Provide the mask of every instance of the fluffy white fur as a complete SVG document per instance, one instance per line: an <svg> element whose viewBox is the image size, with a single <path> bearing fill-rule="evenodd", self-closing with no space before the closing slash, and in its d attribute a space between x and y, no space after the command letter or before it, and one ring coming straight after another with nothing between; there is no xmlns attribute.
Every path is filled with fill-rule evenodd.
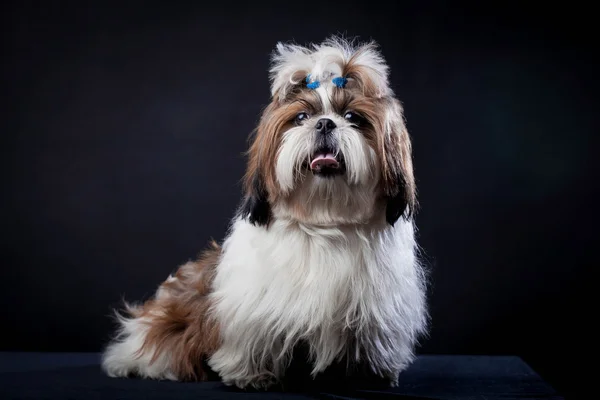
<svg viewBox="0 0 600 400"><path fill-rule="evenodd" d="M242 387L259 382L270 383L272 379L281 377L289 359L290 351L301 339L309 344L314 365L313 374L321 372L335 360L348 355L351 361L367 361L375 372L395 383L399 374L413 359L413 346L426 324L423 279L423 274L414 253L415 245L412 222L400 221L392 228L382 219L368 224L331 227L308 226L294 221L278 220L267 231L240 219L234 223L231 234L224 244L224 253L214 284L215 311L222 325L223 346L210 359L209 365L219 373L225 382ZM346 354L347 349L363 348L360 353ZM349 347L352 336L356 336L357 348Z"/></svg>
<svg viewBox="0 0 600 400"><path fill-rule="evenodd" d="M333 37L320 44L313 44L311 48L292 44L278 43L272 60L273 64L271 68L271 91L272 95L279 93L280 98L284 98L289 89L303 80L310 74L311 78L326 83L328 78L341 75L341 66L354 57L354 63L368 67L370 79L377 84L379 96L389 95L391 91L388 84L388 67L374 42L359 45L341 38Z"/></svg>

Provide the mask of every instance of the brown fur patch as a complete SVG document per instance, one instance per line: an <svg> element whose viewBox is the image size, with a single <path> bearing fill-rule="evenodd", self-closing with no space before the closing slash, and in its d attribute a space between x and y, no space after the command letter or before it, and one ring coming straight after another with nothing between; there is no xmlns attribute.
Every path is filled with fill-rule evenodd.
<svg viewBox="0 0 600 400"><path fill-rule="evenodd" d="M322 105L317 94L308 90L300 90L292 93L282 105L276 97L264 111L248 152L249 157L248 164L244 180L244 187L247 196L256 196L256 181L260 182L261 188L267 191L270 201L275 201L278 196L278 187L275 177L275 165L283 133L293 126L295 117L302 112L313 114L320 112Z"/></svg>
<svg viewBox="0 0 600 400"><path fill-rule="evenodd" d="M331 101L334 111L342 116L349 111L356 113L364 118L364 122L359 128L372 148L376 150L382 150L381 141L381 137L384 127L384 122L381 111L386 105L385 101L365 96L361 93L355 90L337 89L333 92Z"/></svg>
<svg viewBox="0 0 600 400"><path fill-rule="evenodd" d="M342 75L346 77L349 81L348 86L349 89L357 89L363 96L370 97L380 97L384 94L381 92L381 88L377 86L375 81L370 78L370 71L368 67L356 63L356 59L360 56L360 51L353 55L353 56L344 67Z"/></svg>
<svg viewBox="0 0 600 400"><path fill-rule="evenodd" d="M406 205L409 215L413 214L416 210L417 205L416 194L416 188L413 170L411 141L403 117L403 111L399 101L395 99L390 99L389 111L394 111L394 117L390 119L389 126L385 128L390 130L384 137L383 150L382 154L383 158L382 168L383 176L382 180L384 193L388 197L400 197Z"/></svg>
<svg viewBox="0 0 600 400"><path fill-rule="evenodd" d="M221 252L220 247L213 240L209 249L203 252L197 261L188 263L180 267L175 275L175 279L165 281L159 288L155 298L146 302L136 316L142 318L148 323L149 327L141 352L153 352L152 363L163 353L170 354L171 368L179 380L204 380L208 377L202 366L202 362L216 351L219 345L219 326L209 315L210 302L208 297Z"/></svg>

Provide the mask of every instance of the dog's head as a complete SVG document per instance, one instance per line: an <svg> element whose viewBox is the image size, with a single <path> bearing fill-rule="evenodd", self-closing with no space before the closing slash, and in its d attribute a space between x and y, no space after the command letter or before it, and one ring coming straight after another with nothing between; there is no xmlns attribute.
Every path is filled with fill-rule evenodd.
<svg viewBox="0 0 600 400"><path fill-rule="evenodd" d="M356 223L364 223L384 215L388 223L393 225L400 217L410 218L415 208L415 186L412 167L410 139L403 118L403 110L388 84L388 68L374 43L356 44L333 37L321 44L307 47L279 43L274 53L271 74L272 101L264 111L258 127L252 138L245 182L246 197L241 213L254 224L267 225L274 218L288 218L304 223L324 225Z"/></svg>

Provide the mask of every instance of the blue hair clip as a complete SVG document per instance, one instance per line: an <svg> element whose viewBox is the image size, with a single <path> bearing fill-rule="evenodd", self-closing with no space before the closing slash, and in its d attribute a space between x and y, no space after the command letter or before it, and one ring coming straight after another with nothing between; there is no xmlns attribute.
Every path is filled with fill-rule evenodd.
<svg viewBox="0 0 600 400"><path fill-rule="evenodd" d="M307 85L306 86L310 89L316 89L320 86L320 82L318 81L310 82L311 74L307 75L306 80Z"/></svg>
<svg viewBox="0 0 600 400"><path fill-rule="evenodd" d="M336 87L340 88L344 88L346 85L348 80L344 77L337 77L333 79L332 78L332 82Z"/></svg>

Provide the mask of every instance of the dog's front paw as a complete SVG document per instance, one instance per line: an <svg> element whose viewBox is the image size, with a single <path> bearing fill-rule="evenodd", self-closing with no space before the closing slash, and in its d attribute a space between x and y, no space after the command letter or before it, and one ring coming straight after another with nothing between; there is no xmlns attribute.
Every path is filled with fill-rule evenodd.
<svg viewBox="0 0 600 400"><path fill-rule="evenodd" d="M389 383L389 387L397 387L399 383L399 379L400 373L402 371L396 370L394 371L389 371L385 374L385 378Z"/></svg>
<svg viewBox="0 0 600 400"><path fill-rule="evenodd" d="M277 380L275 376L271 374L263 374L258 377L254 378L250 381L250 385L254 388L258 390L266 390L276 384Z"/></svg>
<svg viewBox="0 0 600 400"><path fill-rule="evenodd" d="M277 383L277 378L272 374L267 373L263 374L257 375L256 376L240 378L230 379L223 378L224 383L229 386L235 386L241 389L247 389L266 390L268 389Z"/></svg>

